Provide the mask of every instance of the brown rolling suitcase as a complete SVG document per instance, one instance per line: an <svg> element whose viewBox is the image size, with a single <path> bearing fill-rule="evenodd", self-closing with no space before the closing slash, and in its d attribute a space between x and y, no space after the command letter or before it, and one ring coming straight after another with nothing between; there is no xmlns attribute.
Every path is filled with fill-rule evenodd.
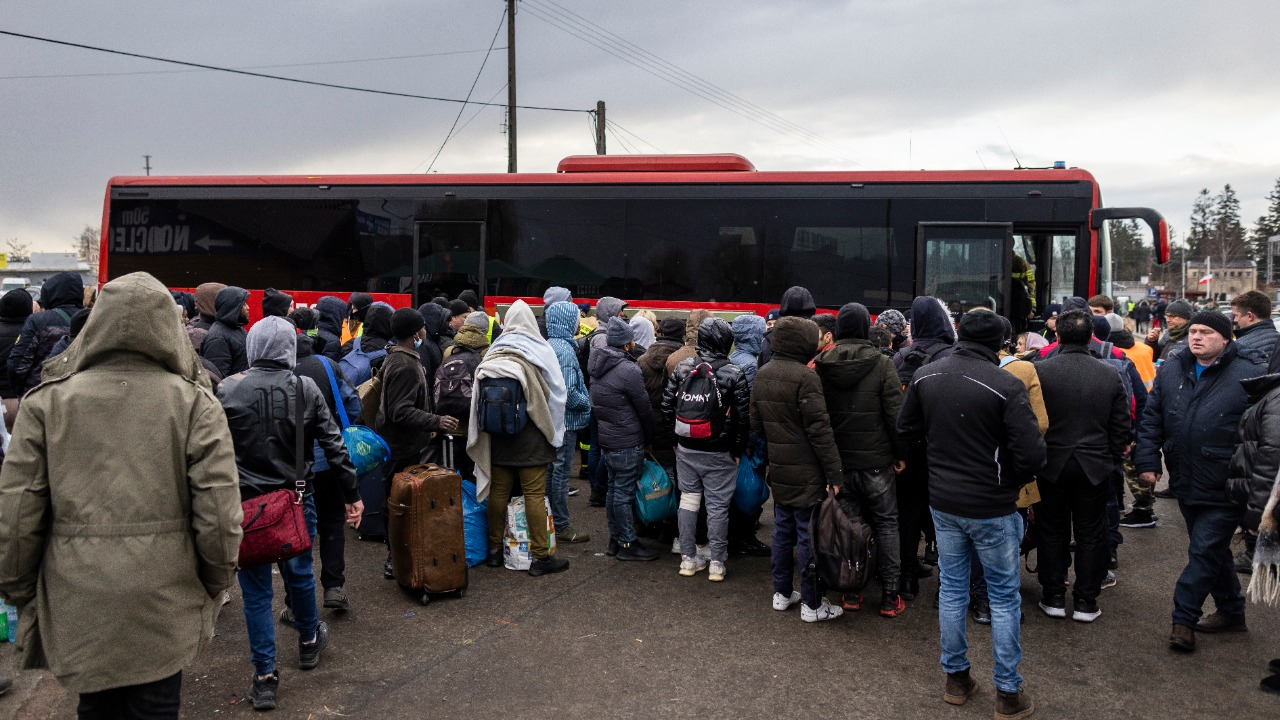
<svg viewBox="0 0 1280 720"><path fill-rule="evenodd" d="M458 597L464 596L468 582L468 569L466 561L462 500L462 479L455 471L429 464L411 466L394 476L388 505L388 531L395 579L402 587L422 592L421 603L428 604L431 594L451 593Z"/></svg>

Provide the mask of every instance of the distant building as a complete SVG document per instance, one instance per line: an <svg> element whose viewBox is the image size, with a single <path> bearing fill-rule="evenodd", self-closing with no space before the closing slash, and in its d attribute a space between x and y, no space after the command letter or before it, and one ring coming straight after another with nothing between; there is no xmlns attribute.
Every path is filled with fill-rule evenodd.
<svg viewBox="0 0 1280 720"><path fill-rule="evenodd" d="M11 279L23 279L26 285L35 288L41 287L49 277L64 271L74 271L80 274L86 287L97 284L97 278L88 264L77 260L76 253L36 253L31 253L29 262L9 262L6 267L0 270L0 280ZM14 282L8 282L5 286L12 286Z"/></svg>
<svg viewBox="0 0 1280 720"><path fill-rule="evenodd" d="M1214 263L1206 270L1204 261L1193 261L1188 264L1186 276L1188 295L1199 293L1210 293L1213 299L1224 302L1244 292L1257 289L1258 277L1256 261L1237 261L1228 263L1224 266ZM1211 281L1201 284L1200 282L1208 274L1212 275Z"/></svg>

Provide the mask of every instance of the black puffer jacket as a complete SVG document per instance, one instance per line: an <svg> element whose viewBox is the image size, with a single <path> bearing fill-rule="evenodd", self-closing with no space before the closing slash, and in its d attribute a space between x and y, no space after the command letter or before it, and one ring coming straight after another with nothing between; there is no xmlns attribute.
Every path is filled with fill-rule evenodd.
<svg viewBox="0 0 1280 720"><path fill-rule="evenodd" d="M1270 318L1264 318L1253 325L1237 331L1235 343L1237 353L1239 357L1253 363L1266 367L1269 363L1271 354L1276 345L1280 335Z"/></svg>
<svg viewBox="0 0 1280 720"><path fill-rule="evenodd" d="M249 364L246 353L246 343L247 333L243 326L241 311L249 296L248 291L235 286L228 286L218 292L215 304L216 314L214 323L210 328L201 346L201 354L215 366L224 379L249 368Z"/></svg>
<svg viewBox="0 0 1280 720"><path fill-rule="evenodd" d="M1280 374L1269 374L1243 381L1241 384L1247 393L1251 405L1241 418L1239 429L1239 443L1232 458L1227 486L1229 498L1245 508L1244 528L1256 531L1280 470Z"/></svg>
<svg viewBox="0 0 1280 720"><path fill-rule="evenodd" d="M686 449L708 452L728 452L735 457L740 457L747 444L749 434L750 388L742 369L728 360L728 354L733 344L733 333L730 325L721 319L712 317L702 321L698 328L697 356L679 363L665 387L662 400L663 434L673 433L676 419L676 402L679 389L697 364L706 362L711 365L721 398L721 406L728 416L718 436L703 440L676 436L677 443Z"/></svg>
<svg viewBox="0 0 1280 720"><path fill-rule="evenodd" d="M32 298L25 289L18 288L10 291L0 298L0 371L0 398L12 398L21 396L20 390L12 387L9 382L9 376L7 371L8 359L27 319L32 315Z"/></svg>
<svg viewBox="0 0 1280 720"><path fill-rule="evenodd" d="M791 507L808 508L824 498L826 485L838 486L842 483L841 464L818 376L807 364L817 351L818 327L809 319L797 317L784 317L779 319L772 333L772 360L759 368L752 389L750 408L750 426L753 433L767 442L767 480L777 503Z"/></svg>
<svg viewBox="0 0 1280 720"><path fill-rule="evenodd" d="M324 340L323 350L321 354L335 361L340 361L342 352L341 344L342 323L348 312L348 305L338 297L326 296L319 299L315 307L317 314L317 335Z"/></svg>
<svg viewBox="0 0 1280 720"><path fill-rule="evenodd" d="M1217 360L1196 378L1196 358L1189 350L1175 354L1164 361L1157 374L1140 423L1135 461L1138 472L1161 472L1161 456L1169 471L1169 489L1178 500L1195 505L1231 506L1237 504L1228 495L1226 487L1241 418L1248 405L1248 396L1241 382L1265 374L1266 368L1238 357L1232 342Z"/></svg>
<svg viewBox="0 0 1280 720"><path fill-rule="evenodd" d="M996 352L975 343L959 342L953 355L920 368L909 383L897 427L904 441L926 440L930 506L942 512L973 519L999 518L1014 513L1021 484L1030 481L1046 462L1046 448L1024 384L1016 376L999 368Z"/></svg>
<svg viewBox="0 0 1280 720"><path fill-rule="evenodd" d="M591 378L590 391L593 417L597 422L600 447L607 450L622 450L653 443L655 423L648 396L644 389L643 377L635 361L620 348L605 345L591 349L588 370Z"/></svg>
<svg viewBox="0 0 1280 720"><path fill-rule="evenodd" d="M805 288L798 286L794 286L784 291L779 308L779 317L795 316L808 319L813 317L816 311L816 305L811 293ZM762 366L768 363L772 358L772 332L766 330L758 357L758 366Z"/></svg>
<svg viewBox="0 0 1280 720"><path fill-rule="evenodd" d="M49 309L30 315L26 320L19 336L9 356L7 365L11 392L18 396L38 384L39 374L34 371L49 355L53 348L63 336L69 334L71 317L82 307L84 290L81 276L77 273L67 271L58 273L45 282L42 289L42 306Z"/></svg>
<svg viewBox="0 0 1280 720"><path fill-rule="evenodd" d="M838 340L834 347L820 354L815 361L816 372L821 379L827 409L844 470L868 470L884 468L907 457L906 445L899 440L895 423L901 408L903 394L898 374L890 358L873 346L869 340L850 338Z"/></svg>

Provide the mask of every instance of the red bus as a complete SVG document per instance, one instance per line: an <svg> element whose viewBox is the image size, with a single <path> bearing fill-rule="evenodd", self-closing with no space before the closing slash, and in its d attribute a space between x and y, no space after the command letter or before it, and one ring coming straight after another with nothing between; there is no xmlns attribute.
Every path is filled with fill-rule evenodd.
<svg viewBox="0 0 1280 720"><path fill-rule="evenodd" d="M102 224L100 281L143 270L176 289L214 280L258 291L275 286L306 305L329 293L345 299L353 290L376 293L396 306L410 306L472 288L492 311L521 297L539 299L547 286L565 285L577 300L613 295L635 306L671 311L698 308L764 313L794 284L809 288L821 309L859 301L876 313L887 307L906 309L916 295L938 295L957 313L980 304L1016 318L1072 295L1087 296L1110 289L1110 249L1105 220L1138 217L1152 229L1158 262L1168 258L1168 230L1158 212L1143 208L1102 208L1099 185L1088 171L1064 168L943 172L761 172L740 155L584 156L566 158L552 174L116 177L108 183Z"/></svg>

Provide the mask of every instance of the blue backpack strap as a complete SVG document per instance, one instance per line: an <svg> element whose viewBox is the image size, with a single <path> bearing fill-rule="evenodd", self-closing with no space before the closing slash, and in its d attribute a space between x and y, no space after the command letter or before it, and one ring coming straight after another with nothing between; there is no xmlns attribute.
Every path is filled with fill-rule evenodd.
<svg viewBox="0 0 1280 720"><path fill-rule="evenodd" d="M328 361L324 358L320 358L322 364L328 377L335 405L341 424L342 430L350 426L349 419L346 413L343 401L341 397L334 373Z"/></svg>

